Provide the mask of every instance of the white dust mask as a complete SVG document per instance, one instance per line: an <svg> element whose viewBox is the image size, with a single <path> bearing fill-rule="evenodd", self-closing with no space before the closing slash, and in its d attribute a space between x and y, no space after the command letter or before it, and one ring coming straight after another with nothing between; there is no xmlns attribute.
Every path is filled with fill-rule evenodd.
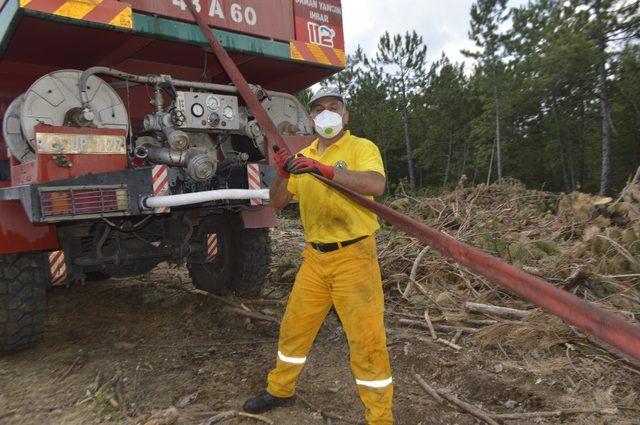
<svg viewBox="0 0 640 425"><path fill-rule="evenodd" d="M342 116L335 112L329 110L325 110L315 117L314 122L315 126L315 130L319 136L325 138L330 139L335 137L343 129L343 125Z"/></svg>

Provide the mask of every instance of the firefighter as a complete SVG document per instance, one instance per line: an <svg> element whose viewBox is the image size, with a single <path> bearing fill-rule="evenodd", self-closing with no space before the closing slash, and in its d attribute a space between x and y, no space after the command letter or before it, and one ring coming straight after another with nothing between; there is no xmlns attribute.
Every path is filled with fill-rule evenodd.
<svg viewBox="0 0 640 425"><path fill-rule="evenodd" d="M281 325L275 369L269 372L267 390L246 401L243 407L247 412L260 413L285 404L294 398L295 386L315 337L330 308L334 307L343 325L350 349L350 363L360 397L365 407L365 416L369 424L392 424L392 401L393 387L383 320L384 301L374 233L379 227L376 215L343 196L310 174L317 174L369 197L383 194L386 182L383 164L378 147L369 140L357 137L344 129L350 118L343 95L335 88L322 88L309 101L313 125L319 137L293 158L284 149L275 153L278 174L270 189L271 203L277 211L294 199L298 200L307 245L302 254L303 262L296 278Z"/></svg>

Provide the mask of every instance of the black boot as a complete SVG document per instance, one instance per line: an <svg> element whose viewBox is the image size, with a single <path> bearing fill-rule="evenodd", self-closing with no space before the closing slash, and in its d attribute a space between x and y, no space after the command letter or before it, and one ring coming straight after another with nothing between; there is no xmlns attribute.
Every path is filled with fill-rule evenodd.
<svg viewBox="0 0 640 425"><path fill-rule="evenodd" d="M243 410L250 413L262 413L277 407L283 406L288 402L294 399L294 397L282 398L273 396L266 391L264 391L256 396L249 399L245 402L243 406Z"/></svg>

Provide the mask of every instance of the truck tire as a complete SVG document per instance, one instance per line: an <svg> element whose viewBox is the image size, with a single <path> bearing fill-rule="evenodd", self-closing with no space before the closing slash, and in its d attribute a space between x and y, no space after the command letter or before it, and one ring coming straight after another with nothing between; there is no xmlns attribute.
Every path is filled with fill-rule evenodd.
<svg viewBox="0 0 640 425"><path fill-rule="evenodd" d="M206 239L209 234L218 234L217 243L218 252L212 262L204 262L207 253L200 253L195 257L200 261L189 261L188 266L189 272L195 287L219 295L232 291L243 296L255 296L259 294L269 271L271 252L269 229L244 229L236 216L224 215L214 215L206 218L199 227L196 237L202 247L206 247Z"/></svg>
<svg viewBox="0 0 640 425"><path fill-rule="evenodd" d="M35 345L41 340L44 329L44 323L47 279L45 273L44 258L41 252L0 255L0 354L8 354L26 349Z"/></svg>
<svg viewBox="0 0 640 425"><path fill-rule="evenodd" d="M254 297L259 295L269 272L271 260L271 242L268 228L257 228L255 229L240 229L240 236L239 236L240 248L237 257L237 272L232 283L232 289L241 296Z"/></svg>

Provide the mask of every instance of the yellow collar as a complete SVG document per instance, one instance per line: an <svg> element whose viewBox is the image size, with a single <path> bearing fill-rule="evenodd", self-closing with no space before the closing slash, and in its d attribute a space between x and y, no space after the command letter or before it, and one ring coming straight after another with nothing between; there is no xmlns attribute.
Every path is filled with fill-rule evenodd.
<svg viewBox="0 0 640 425"><path fill-rule="evenodd" d="M343 133L342 137L324 150L323 153L327 151L327 149L328 149L334 146L338 146L338 147L344 144L345 142L351 135L349 130L347 130ZM319 138L316 138L312 143L310 146L310 150L316 153L318 153L318 148Z"/></svg>

